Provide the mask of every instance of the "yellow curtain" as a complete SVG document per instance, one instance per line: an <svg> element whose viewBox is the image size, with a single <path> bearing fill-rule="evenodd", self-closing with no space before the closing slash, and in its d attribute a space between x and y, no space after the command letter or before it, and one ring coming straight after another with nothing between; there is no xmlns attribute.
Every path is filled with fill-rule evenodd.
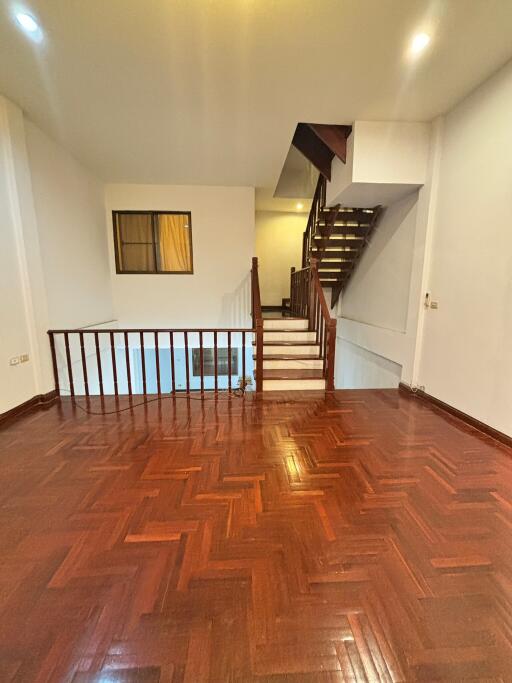
<svg viewBox="0 0 512 683"><path fill-rule="evenodd" d="M159 250L160 270L164 271L179 272L185 272L192 271L192 262L189 217L185 214L161 214L158 216L159 234Z"/></svg>
<svg viewBox="0 0 512 683"><path fill-rule="evenodd" d="M117 219L117 233L119 249L119 258L121 270L127 271L144 272L151 272L155 270L153 245L152 242L152 220L150 214L118 214Z"/></svg>

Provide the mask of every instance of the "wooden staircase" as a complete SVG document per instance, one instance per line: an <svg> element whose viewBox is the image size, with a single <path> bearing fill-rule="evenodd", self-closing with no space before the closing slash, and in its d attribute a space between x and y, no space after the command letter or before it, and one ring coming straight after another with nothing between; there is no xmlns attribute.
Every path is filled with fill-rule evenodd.
<svg viewBox="0 0 512 683"><path fill-rule="evenodd" d="M382 207L366 208L326 207L326 178L320 174L318 181L306 227L303 237L303 252L302 263L303 267L308 266L312 258L317 259L321 287L331 288L331 308L335 306L341 293L352 275L361 256L365 249L381 215Z"/></svg>
<svg viewBox="0 0 512 683"><path fill-rule="evenodd" d="M290 316L263 318L261 311L257 259L254 257L252 271L252 304L253 326L255 332L254 351L256 391L293 390L334 390L334 364L336 333L336 321L330 318L314 258L309 266L293 274L291 278Z"/></svg>
<svg viewBox="0 0 512 683"><path fill-rule="evenodd" d="M284 318L263 318L263 391L276 390L324 390L326 386L323 370L323 362L320 356L320 350L315 331L309 331L309 322L307 318L293 317Z"/></svg>

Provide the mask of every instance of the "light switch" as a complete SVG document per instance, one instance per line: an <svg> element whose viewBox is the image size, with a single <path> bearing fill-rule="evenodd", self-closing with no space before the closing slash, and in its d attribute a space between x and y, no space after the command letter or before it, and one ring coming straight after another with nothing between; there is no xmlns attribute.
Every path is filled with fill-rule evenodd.
<svg viewBox="0 0 512 683"><path fill-rule="evenodd" d="M24 363L29 361L29 354L23 354L19 356L20 362L20 363Z"/></svg>

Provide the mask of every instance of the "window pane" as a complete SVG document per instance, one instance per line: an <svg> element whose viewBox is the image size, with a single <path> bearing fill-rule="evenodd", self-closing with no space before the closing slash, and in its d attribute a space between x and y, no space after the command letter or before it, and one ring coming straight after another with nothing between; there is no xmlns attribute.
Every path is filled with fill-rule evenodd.
<svg viewBox="0 0 512 683"><path fill-rule="evenodd" d="M153 241L152 219L151 214L117 213L118 262L121 271L155 272L155 266Z"/></svg>
<svg viewBox="0 0 512 683"><path fill-rule="evenodd" d="M208 348L203 348L203 372L204 376L214 376L215 372L215 366L214 349ZM217 359L217 372L218 376L227 376L229 371L228 362L228 348L218 348ZM200 376L201 372L200 349L192 348L193 376ZM231 348L231 375L238 375L238 349Z"/></svg>
<svg viewBox="0 0 512 683"><path fill-rule="evenodd" d="M165 213L157 215L158 255L158 270L162 272L192 272L191 226L189 214L166 214Z"/></svg>

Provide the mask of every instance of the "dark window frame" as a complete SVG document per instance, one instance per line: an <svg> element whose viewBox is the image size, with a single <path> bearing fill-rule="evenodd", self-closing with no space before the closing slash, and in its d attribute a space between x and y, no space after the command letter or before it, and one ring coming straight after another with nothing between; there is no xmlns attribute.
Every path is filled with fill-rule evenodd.
<svg viewBox="0 0 512 683"><path fill-rule="evenodd" d="M191 349L192 353L192 377L200 377L201 373L205 377L215 377L215 369L214 348L210 347L203 347L203 373L201 371L200 348L196 347ZM217 377L229 377L228 351L228 347L217 347L218 354L217 361ZM231 347L231 377L239 375L239 349L235 347ZM219 358L220 352L226 352L225 360ZM206 360L207 352L211 352L211 358ZM226 372L222 372L223 368Z"/></svg>
<svg viewBox="0 0 512 683"><path fill-rule="evenodd" d="M194 275L192 220L191 211L159 210L112 210L112 218L116 274L139 275ZM122 269L120 263L120 245L118 239L118 229L117 216L127 214L142 214L151 216L152 236L153 253L155 266L155 270L147 271ZM158 270L157 243L157 217L160 215L186 215L188 218L190 251L191 269L186 271L166 271Z"/></svg>

